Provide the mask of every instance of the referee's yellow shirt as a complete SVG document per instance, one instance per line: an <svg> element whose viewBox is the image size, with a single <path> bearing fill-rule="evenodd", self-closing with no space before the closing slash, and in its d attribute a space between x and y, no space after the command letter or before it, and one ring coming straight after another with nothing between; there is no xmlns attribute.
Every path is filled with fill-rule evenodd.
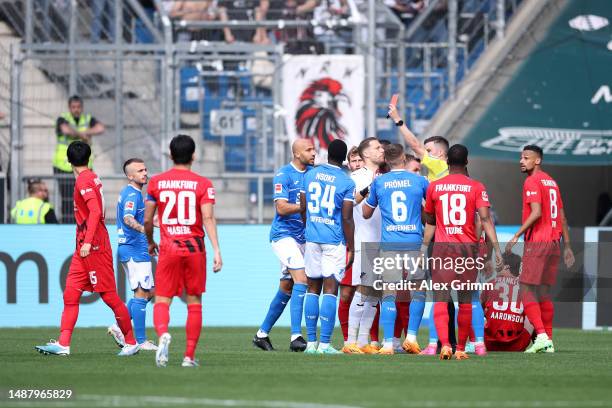
<svg viewBox="0 0 612 408"><path fill-rule="evenodd" d="M448 166L446 161L430 156L429 154L425 154L421 162L428 170L427 177L428 181L431 182L435 181L449 174L448 170Z"/></svg>

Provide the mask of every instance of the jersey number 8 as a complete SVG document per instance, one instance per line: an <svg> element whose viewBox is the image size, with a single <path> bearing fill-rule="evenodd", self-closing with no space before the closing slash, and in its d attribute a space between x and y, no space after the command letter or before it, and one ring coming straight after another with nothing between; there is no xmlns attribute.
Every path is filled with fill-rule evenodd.
<svg viewBox="0 0 612 408"><path fill-rule="evenodd" d="M178 224L183 225L194 225L196 222L196 196L194 191L180 191L177 193L173 191L162 191L160 194L160 201L166 203L162 216L162 224L167 225L174 225ZM177 207L176 218L169 218L175 206Z"/></svg>

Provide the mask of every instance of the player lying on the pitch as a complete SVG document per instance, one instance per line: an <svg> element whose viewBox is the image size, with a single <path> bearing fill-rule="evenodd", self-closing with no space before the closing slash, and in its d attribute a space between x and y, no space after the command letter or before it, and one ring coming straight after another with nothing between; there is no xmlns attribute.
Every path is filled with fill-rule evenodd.
<svg viewBox="0 0 612 408"><path fill-rule="evenodd" d="M493 280L495 289L491 291L486 291L481 295L486 318L485 329L485 344L488 351L507 351L520 352L525 351L532 341L533 333L533 328L525 315L523 305L520 300L519 289L519 278L521 263L521 257L515 253L503 254L504 268Z"/></svg>

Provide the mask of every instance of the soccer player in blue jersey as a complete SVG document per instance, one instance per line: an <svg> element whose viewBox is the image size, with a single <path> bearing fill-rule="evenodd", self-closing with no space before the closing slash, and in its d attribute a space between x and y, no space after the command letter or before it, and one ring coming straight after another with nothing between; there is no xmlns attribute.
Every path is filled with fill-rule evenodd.
<svg viewBox="0 0 612 408"><path fill-rule="evenodd" d="M154 285L151 260L143 225L145 205L141 189L148 181L147 169L142 159L132 158L124 163L123 170L129 181L128 185L123 188L118 199L116 214L118 238L118 253L119 259L127 276L131 289L134 293L134 297L128 301L127 307L133 322L136 339L140 346L140 350L157 351L157 346L146 338L146 306L153 295ZM123 336L116 323L108 328L108 332L119 346L123 348L124 342Z"/></svg>
<svg viewBox="0 0 612 408"><path fill-rule="evenodd" d="M405 169L406 163L403 147L397 143L385 147L385 161L390 167L390 172L380 176L373 181L363 209L363 215L366 220L371 217L376 207L380 208L382 220L381 247L381 254L385 261L390 257L394 260L392 268L387 267L381 274L382 299L381 304L380 321L383 327L384 343L378 354L394 354L393 343L394 327L396 319L396 291L388 288L382 284L400 283L405 273L416 289L411 292L410 315L406 340L402 346L406 352L416 354L420 352L416 337L425 306L425 291L417 290L426 275L416 262L420 256L423 231L422 216L422 201L426 196L428 184L426 179Z"/></svg>
<svg viewBox="0 0 612 408"><path fill-rule="evenodd" d="M355 184L341 166L347 153L347 146L342 140L336 139L328 145L328 163L317 166L306 173L301 194L301 204L306 213L306 223L305 234L306 242L304 259L308 286L304 308L308 339L305 354L342 354L330 345L335 323L338 286L344 275L345 267L352 265L354 254L354 235L353 208L355 192ZM317 348L317 323L321 318L320 343ZM319 308L319 297L323 290L321 305Z"/></svg>
<svg viewBox="0 0 612 408"><path fill-rule="evenodd" d="M270 239L273 251L280 261L281 265L281 276L278 290L270 305L266 317L253 339L253 344L265 351L270 351L274 350L269 337L269 333L275 323L283 312L286 305L290 301L291 329L290 350L295 352L304 351L306 343L301 334L301 327L304 299L307 287L307 281L304 268L304 226L300 201L300 196L304 175L314 163L316 153L312 142L307 139L297 139L292 146L293 160L279 170L273 180L274 190L275 214L270 233Z"/></svg>

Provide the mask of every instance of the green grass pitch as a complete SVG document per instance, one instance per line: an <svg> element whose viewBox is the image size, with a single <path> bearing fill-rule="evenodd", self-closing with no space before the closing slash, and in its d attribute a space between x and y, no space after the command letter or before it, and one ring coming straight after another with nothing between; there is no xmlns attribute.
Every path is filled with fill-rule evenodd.
<svg viewBox="0 0 612 408"><path fill-rule="evenodd" d="M68 357L43 356L33 350L33 346L57 335L57 328L0 329L0 406L107 407L134 407L199 406L321 408L366 407L481 407L612 407L612 333L560 329L555 331L556 354L491 353L485 358L473 356L469 361L439 361L437 357L400 355L388 356L311 356L288 352L288 329L278 328L272 332L272 343L281 351L266 353L252 347L253 328L208 328L204 327L197 354L201 367L197 369L180 368L184 343L184 328L170 328L173 335L169 366L164 369L155 368L153 352L144 352L129 358L116 357L117 348L102 328L76 329L73 338L72 355ZM62 401L18 401L6 399L9 389L65 389L74 389L73 399ZM338 330L334 336L337 343L341 336Z"/></svg>

